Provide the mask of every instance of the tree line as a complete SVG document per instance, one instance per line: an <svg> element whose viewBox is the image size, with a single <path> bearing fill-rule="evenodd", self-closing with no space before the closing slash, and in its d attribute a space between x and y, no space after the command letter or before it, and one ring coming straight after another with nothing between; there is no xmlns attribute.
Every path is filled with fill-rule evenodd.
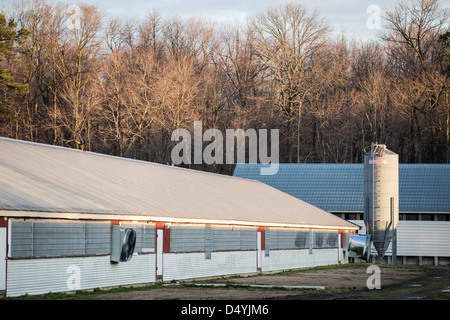
<svg viewBox="0 0 450 320"><path fill-rule="evenodd" d="M107 17L98 7L80 4L79 25L71 25L67 4L30 0L8 6L0 16L0 136L39 142L171 165L171 150L177 142L171 141L172 132L179 128L193 129L193 121L202 121L203 129L280 129L280 162L349 163L361 162L363 154L373 142L383 143L399 154L400 162L423 163L450 163L450 101L449 80L450 40L448 13L437 0L402 0L383 12L384 25L377 40L359 41L333 35L333 29L319 11L295 2L274 6L244 22L218 26L204 18L183 18L178 15L165 16L154 10L141 19ZM229 164L191 165L198 169L229 174L234 170Z"/></svg>

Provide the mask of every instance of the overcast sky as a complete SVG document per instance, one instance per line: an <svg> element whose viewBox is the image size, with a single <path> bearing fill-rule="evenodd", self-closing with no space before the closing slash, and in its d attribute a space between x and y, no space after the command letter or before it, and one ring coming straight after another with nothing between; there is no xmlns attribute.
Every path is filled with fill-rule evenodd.
<svg viewBox="0 0 450 320"><path fill-rule="evenodd" d="M142 17L154 8L162 14L179 14L183 16L199 16L211 19L220 22L232 22L236 20L245 21L246 18L265 12L268 7L287 2L292 0L172 0L94 0L89 2L96 4L100 7L105 9L112 16L125 16ZM375 39L379 30L367 28L366 21L372 14L367 12L368 7L372 5L378 5L382 11L386 5L391 5L396 2L391 0L295 0L302 3L312 10L316 7L320 9L321 14L328 19L333 26L336 32L344 31L351 37L358 39Z"/></svg>
<svg viewBox="0 0 450 320"><path fill-rule="evenodd" d="M385 7L391 7L397 2L393 0L272 0L86 0L82 1L76 0L46 0L53 2L64 2L70 4L78 4L79 2L96 5L105 10L110 17L128 17L143 18L149 12L155 9L164 15L177 14L184 16L193 16L202 17L223 23L237 21L243 21L247 18L265 12L268 7L290 1L303 3L310 9L319 8L322 15L328 19L337 33L344 32L351 38L364 40L369 39L376 39L381 29L368 29L367 20L373 23L373 11L367 12L368 8L374 5L379 7L382 13ZM441 0L441 5L449 6L448 1ZM4 5L13 0L2 0Z"/></svg>

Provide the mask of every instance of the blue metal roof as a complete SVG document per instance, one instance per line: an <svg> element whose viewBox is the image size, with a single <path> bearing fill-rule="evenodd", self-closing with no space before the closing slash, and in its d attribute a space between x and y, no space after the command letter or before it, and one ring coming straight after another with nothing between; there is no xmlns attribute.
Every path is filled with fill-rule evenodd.
<svg viewBox="0 0 450 320"><path fill-rule="evenodd" d="M364 212L363 197L363 183L364 175L363 164L279 164L278 174L272 175L260 175L261 164L237 164L234 172L234 176L256 180L260 181L329 212ZM399 164L399 212L419 212L450 213L450 165L444 164Z"/></svg>

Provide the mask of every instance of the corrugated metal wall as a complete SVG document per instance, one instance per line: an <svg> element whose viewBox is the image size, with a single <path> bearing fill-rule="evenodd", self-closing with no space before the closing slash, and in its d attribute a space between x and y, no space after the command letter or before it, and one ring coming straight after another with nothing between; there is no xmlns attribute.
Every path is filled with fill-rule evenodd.
<svg viewBox="0 0 450 320"><path fill-rule="evenodd" d="M210 227L202 225L171 225L170 248L171 252L224 251L257 250L257 228L253 227L229 226L216 226ZM338 247L338 232L328 231L294 230L290 229L265 228L265 252L267 256L271 250L286 249L327 248L333 248Z"/></svg>
<svg viewBox="0 0 450 320"><path fill-rule="evenodd" d="M142 255L136 255L129 261L125 263L111 264L109 256L99 256L64 258L8 260L7 285L7 296L17 296L27 294L41 294L51 292L59 292L93 288L142 283L150 283L155 281L155 254L144 254Z"/></svg>
<svg viewBox="0 0 450 320"><path fill-rule="evenodd" d="M339 233L335 232L315 231L317 232L313 232L314 236L314 248L337 248L338 246L338 234Z"/></svg>
<svg viewBox="0 0 450 320"><path fill-rule="evenodd" d="M121 224L121 226L128 228L133 228L136 232L136 239L135 252L140 253L155 252L155 239L156 239L155 235L156 229L155 224L149 223L134 223L130 224Z"/></svg>
<svg viewBox="0 0 450 320"><path fill-rule="evenodd" d="M106 254L110 252L111 234L111 228L110 223L106 222L98 223L84 223L85 241L85 254L87 255Z"/></svg>
<svg viewBox="0 0 450 320"><path fill-rule="evenodd" d="M304 231L293 230L275 229L270 229L270 249L293 249L308 248L310 241L309 232L308 230ZM266 238L266 243L269 242Z"/></svg>
<svg viewBox="0 0 450 320"><path fill-rule="evenodd" d="M135 254L131 260L124 263L110 264L111 226L110 222L93 222L42 220L31 220L11 219L11 257L8 261L7 294L13 296L24 294L35 294L139 283L154 282L156 270L155 225L144 223L120 224L124 227L135 228L137 235ZM212 276L257 272L257 227L227 226L186 225L172 224L170 228L170 253L162 253L162 273L164 281ZM262 270L279 270L326 264L337 263L337 249L325 249L337 246L337 232L279 229L265 230L265 251L266 255L262 261ZM69 257L72 255L81 255L84 257Z"/></svg>
<svg viewBox="0 0 450 320"><path fill-rule="evenodd" d="M256 250L257 244L256 242L257 240L256 228L244 227L239 227L225 226L223 227L213 227L213 251L236 250Z"/></svg>
<svg viewBox="0 0 450 320"><path fill-rule="evenodd" d="M110 260L111 240L111 222L48 220L34 220L10 219L10 257L8 261L7 284L7 296L15 296L26 294L38 294L50 292L57 292L140 283L155 282L156 261L155 254L143 254L155 251L155 224L142 223L124 224L123 227L131 227L136 230L137 236L135 254L131 260L125 263L112 264ZM85 256L83 257L69 257L71 256Z"/></svg>
<svg viewBox="0 0 450 320"><path fill-rule="evenodd" d="M446 221L400 221L399 223L397 235L398 239L398 255L409 256L433 256L450 257L450 222Z"/></svg>
<svg viewBox="0 0 450 320"><path fill-rule="evenodd" d="M266 247L269 242L270 249L295 249L318 248L329 248L338 247L338 232L320 231L299 230L277 229L270 229L269 233L266 228ZM267 237L268 233L270 237Z"/></svg>
<svg viewBox="0 0 450 320"><path fill-rule="evenodd" d="M31 220L11 219L11 258L47 257L89 255L101 255L110 253L111 243L111 222L91 222L69 221L45 220ZM155 252L155 225L144 223L134 223L132 224L121 224L125 227L129 227L135 229L137 235L135 252Z"/></svg>
<svg viewBox="0 0 450 320"><path fill-rule="evenodd" d="M274 250L270 252L270 256L264 256L262 262L262 271L271 271L291 269L324 265L337 264L338 262L338 248L334 248L330 249L315 249L311 255L308 250L303 249L297 250Z"/></svg>
<svg viewBox="0 0 450 320"><path fill-rule="evenodd" d="M222 251L247 250L256 250L256 227L221 226L189 225L171 225L170 230L170 251L173 252Z"/></svg>
<svg viewBox="0 0 450 320"><path fill-rule="evenodd" d="M256 251L226 251L222 252L212 252L211 259L205 259L204 253L174 253L164 254L163 280L166 281L186 279L204 277L224 275L256 272Z"/></svg>
<svg viewBox="0 0 450 320"><path fill-rule="evenodd" d="M205 225L171 225L170 230L170 252L188 252L205 251Z"/></svg>
<svg viewBox="0 0 450 320"><path fill-rule="evenodd" d="M11 258L45 257L85 255L93 255L108 254L110 251L110 243L111 235L110 231L111 225L109 222L78 222L74 221L36 220L26 221L15 219L11 219Z"/></svg>
<svg viewBox="0 0 450 320"><path fill-rule="evenodd" d="M397 256L427 256L450 257L450 221L408 221L402 220L398 222L397 233ZM366 233L364 222L363 220L353 220L352 222L361 226L362 228L359 232L361 235ZM389 256L392 255L391 244L385 254Z"/></svg>
<svg viewBox="0 0 450 320"><path fill-rule="evenodd" d="M213 244L213 230L211 226L206 226L205 229L205 259L211 260L210 259L212 258Z"/></svg>
<svg viewBox="0 0 450 320"><path fill-rule="evenodd" d="M9 256L13 258L22 257L33 257L33 227L32 222L11 219L11 228L9 231L10 235L10 239L9 248L10 252Z"/></svg>
<svg viewBox="0 0 450 320"><path fill-rule="evenodd" d="M197 230L193 227L189 230L183 226L178 226L177 228L171 227L171 252L180 252L176 253L164 253L163 279L167 281L200 277L257 272L257 229L248 227L219 226L200 228L200 230L212 230L212 239L206 241L206 233L198 231L198 243L204 235L205 243L213 242L213 250L206 254L202 252L188 252L189 245L178 245L174 249L172 245L181 241L180 236L184 234L183 241L189 241L188 234ZM338 262L338 232L327 231L293 230L289 229L266 228L265 233L265 256L262 261L262 271L269 271L339 263ZM184 247L188 247L184 252L178 251ZM200 244L197 248L201 248Z"/></svg>

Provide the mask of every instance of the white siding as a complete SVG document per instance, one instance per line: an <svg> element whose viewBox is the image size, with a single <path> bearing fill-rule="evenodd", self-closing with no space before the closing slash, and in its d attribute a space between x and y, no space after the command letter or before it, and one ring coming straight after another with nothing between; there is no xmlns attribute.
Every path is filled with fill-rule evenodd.
<svg viewBox="0 0 450 320"><path fill-rule="evenodd" d="M27 294L41 294L51 292L60 292L112 286L155 282L155 254L146 254L144 255L135 255L130 261L116 264L110 263L110 256L60 258L38 259L8 260L7 287L7 296L17 296ZM79 276L79 281L75 278Z"/></svg>
<svg viewBox="0 0 450 320"><path fill-rule="evenodd" d="M398 238L398 255L405 256L450 256L450 222L446 221L399 221Z"/></svg>
<svg viewBox="0 0 450 320"><path fill-rule="evenodd" d="M309 254L309 249L285 250L271 250L269 256L264 256L262 262L262 271L272 271L290 269L309 267L324 265L338 264L338 248L334 248L332 249L313 249L313 253Z"/></svg>
<svg viewBox="0 0 450 320"><path fill-rule="evenodd" d="M0 228L0 291L1 291L5 290L6 286L6 250L7 246L6 244L7 238L6 240L7 236L6 228Z"/></svg>
<svg viewBox="0 0 450 320"><path fill-rule="evenodd" d="M164 259L163 280L166 281L233 274L257 272L257 268L256 251L233 251L229 252L213 252L211 260L205 260L205 253L174 253L164 254ZM272 271L333 264L338 264L338 248L331 249L314 249L313 254L309 254L309 249L299 250L271 250L269 257L263 257L262 262L262 271Z"/></svg>
<svg viewBox="0 0 450 320"><path fill-rule="evenodd" d="M163 259L163 280L166 281L215 276L232 274L256 272L256 251L229 251L225 252L211 252L211 259L205 259L205 252L195 253L165 253Z"/></svg>
<svg viewBox="0 0 450 320"><path fill-rule="evenodd" d="M403 220L398 222L397 235L397 256L429 256L450 257L450 221L407 221ZM361 235L366 233L364 221L360 220L350 221L363 227L359 232ZM391 244L390 245L385 255L392 255Z"/></svg>

